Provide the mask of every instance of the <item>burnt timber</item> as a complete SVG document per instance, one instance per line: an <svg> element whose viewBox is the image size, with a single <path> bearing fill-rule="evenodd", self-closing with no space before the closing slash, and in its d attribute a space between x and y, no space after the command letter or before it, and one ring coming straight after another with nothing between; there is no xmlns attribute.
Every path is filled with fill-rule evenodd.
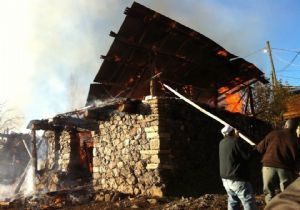
<svg viewBox="0 0 300 210"><path fill-rule="evenodd" d="M204 103L208 100L219 98L218 97L223 94L218 92L219 88L226 87L228 91L239 89L245 89L256 81L266 83L263 73L251 63L230 53L213 41L201 34L165 16L134 2L131 7L125 10L126 17L122 25L117 33L111 31L110 36L115 38L108 52L105 56L100 57L104 59L99 71L90 87L87 104L91 103L94 99L104 99L120 97L142 99L145 95L167 96L171 95L161 86L164 82L198 102ZM160 75L152 79L156 74Z"/></svg>

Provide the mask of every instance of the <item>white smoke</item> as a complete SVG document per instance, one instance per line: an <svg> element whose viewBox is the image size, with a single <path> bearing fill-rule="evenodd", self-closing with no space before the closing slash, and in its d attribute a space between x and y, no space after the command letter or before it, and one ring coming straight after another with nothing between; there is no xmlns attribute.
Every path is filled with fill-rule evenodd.
<svg viewBox="0 0 300 210"><path fill-rule="evenodd" d="M69 110L75 106L80 107L84 106L88 91L89 85L93 80L101 64L100 55L106 54L113 39L108 35L111 30L117 32L125 17L123 13L124 9L131 6L133 0L91 0L87 1L83 0L74 1L70 0L46 0L42 1L34 0L22 1L12 0L0 2L0 47L0 101L7 101L10 106L17 108L25 115L25 122L35 118L39 119L52 116ZM265 44L263 36L266 23L261 18L266 7L239 8L235 7L233 3L229 5L215 1L208 1L186 0L182 1L166 0L139 0L138 2L204 34L235 54L243 56ZM70 93L74 82L69 80L74 75L76 86L76 95Z"/></svg>
<svg viewBox="0 0 300 210"><path fill-rule="evenodd" d="M35 185L34 168L31 163L30 161L28 167L26 167L20 177L13 182L9 183L5 183L3 179L1 179L0 190L0 201L9 201L20 196L28 196L34 194L35 190ZM9 168L4 169L9 170ZM11 172L13 173L13 171L9 171Z"/></svg>

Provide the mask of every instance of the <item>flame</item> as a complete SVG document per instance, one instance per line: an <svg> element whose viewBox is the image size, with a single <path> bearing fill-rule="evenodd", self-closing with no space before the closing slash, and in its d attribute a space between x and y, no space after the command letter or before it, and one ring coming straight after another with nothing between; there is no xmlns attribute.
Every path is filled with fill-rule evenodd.
<svg viewBox="0 0 300 210"><path fill-rule="evenodd" d="M242 113L243 109L243 101L241 99L241 94L238 92L233 94L225 93L224 95L225 97L224 104L221 104L225 106L225 109L231 112L237 112ZM220 92L218 93L223 93L229 89L226 87L221 87L218 91Z"/></svg>
<svg viewBox="0 0 300 210"><path fill-rule="evenodd" d="M193 94L193 86L191 85L187 85L183 86L183 91L187 94L192 96Z"/></svg>
<svg viewBox="0 0 300 210"><path fill-rule="evenodd" d="M80 165L86 167L91 173L92 171L92 158L89 152L92 151L93 147L93 143L91 141L87 141L90 140L92 137L91 132L87 131L85 132L83 131L79 133L78 134L80 141L79 155L79 159Z"/></svg>
<svg viewBox="0 0 300 210"><path fill-rule="evenodd" d="M61 196L58 196L54 198L53 202L54 204L58 204L62 202L62 200L63 200Z"/></svg>
<svg viewBox="0 0 300 210"><path fill-rule="evenodd" d="M229 53L225 50L219 50L217 53L217 55L224 57L228 57Z"/></svg>

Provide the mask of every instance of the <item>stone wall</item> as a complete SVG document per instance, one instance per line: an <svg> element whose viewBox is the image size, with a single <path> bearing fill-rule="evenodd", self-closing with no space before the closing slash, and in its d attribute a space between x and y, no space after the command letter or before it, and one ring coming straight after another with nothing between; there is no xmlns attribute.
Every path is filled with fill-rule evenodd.
<svg viewBox="0 0 300 210"><path fill-rule="evenodd" d="M124 193L162 196L165 187L160 176L160 172L158 166L160 162L159 155L169 151L160 150L159 146L158 123L159 116L155 106L152 106L152 113L148 115L134 114L114 113L109 120L100 122L100 134L94 136L94 148L93 171L93 183L95 189L101 189L116 190Z"/></svg>
<svg viewBox="0 0 300 210"><path fill-rule="evenodd" d="M36 186L37 190L45 192L50 191L54 191L71 188L74 186L78 186L79 183L77 178L82 175L83 171L77 168L77 166L79 163L79 154L78 145L80 140L78 139L76 131L72 130L54 131L48 131L44 132L44 137L48 144L47 153L47 161L44 168L37 172Z"/></svg>
<svg viewBox="0 0 300 210"><path fill-rule="evenodd" d="M88 167L92 166L92 175L88 170L94 190L108 190L117 191L128 194L158 196L170 195L181 196L197 196L208 193L221 193L223 189L219 175L218 145L222 137L220 131L223 126L218 122L202 113L181 100L172 98L150 98L144 100L140 111L135 114L115 111L110 113L108 118L99 122L99 132L93 132L92 139L92 154L86 155L93 158ZM75 187L85 184L87 180L80 182L78 178L85 178L86 174L80 162L80 145L86 137L82 137L74 130L46 131L44 135L48 142L48 160L44 173L39 173L37 181L37 188L41 191L53 191ZM271 128L258 120L239 114L230 113L226 111L212 109L204 107L209 111L215 114L241 131L257 143ZM258 182L257 186L261 186L261 179L259 159L255 159L252 164L253 180Z"/></svg>
<svg viewBox="0 0 300 210"><path fill-rule="evenodd" d="M115 113L106 121L100 121L100 134L94 136L93 184L96 189L101 189L116 190L124 193L135 194L142 194L156 196L168 195L189 196L199 195L205 193L216 193L223 190L219 175L218 143L223 138L220 132L222 125L179 99L165 98L152 98L142 102L149 105L151 109L151 113L147 115L133 114ZM244 116L240 114L235 114L220 110L208 110L213 112L231 124L256 141L259 141L269 129L264 123ZM259 164L255 159L255 173L260 175Z"/></svg>

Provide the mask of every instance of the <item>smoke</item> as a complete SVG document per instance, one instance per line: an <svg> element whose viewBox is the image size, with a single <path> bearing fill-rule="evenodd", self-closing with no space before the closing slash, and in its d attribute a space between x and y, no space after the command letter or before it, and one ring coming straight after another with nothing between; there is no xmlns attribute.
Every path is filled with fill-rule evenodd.
<svg viewBox="0 0 300 210"><path fill-rule="evenodd" d="M69 110L75 107L80 107L84 105L88 93L89 85L93 80L101 64L100 55L107 52L113 40L108 35L111 30L117 32L125 17L123 13L124 9L131 6L133 0L104 0L100 1L94 0L87 1L83 0L74 1L68 0L63 1L57 0L46 1L30 0L25 3L15 0L0 2L0 24L2 28L0 35L0 54L1 58L0 65L0 100L7 101L10 106L18 109L25 117L25 122L34 119L46 118ZM263 45L258 40L262 40L265 24L261 19L261 12L266 8L235 6L233 2L229 5L215 1L203 1L189 0L181 1L167 0L163 1L157 0L139 0L138 2L171 18L199 32L212 39L230 51L242 56Z"/></svg>
<svg viewBox="0 0 300 210"><path fill-rule="evenodd" d="M0 167L1 171L6 171L7 173L11 173L10 175L6 174L6 178L9 178L6 180L5 178L1 177L0 190L0 201L4 201L13 199L17 196L27 196L31 195L35 192L35 188L34 181L35 180L34 175L34 169L32 165L30 160L28 167L25 167L24 171L18 179L16 179L13 177L8 177L13 175L16 172L10 167L4 167L3 163L1 163ZM12 179L15 181L11 182L11 180ZM17 195L16 193L15 191L17 191Z"/></svg>

